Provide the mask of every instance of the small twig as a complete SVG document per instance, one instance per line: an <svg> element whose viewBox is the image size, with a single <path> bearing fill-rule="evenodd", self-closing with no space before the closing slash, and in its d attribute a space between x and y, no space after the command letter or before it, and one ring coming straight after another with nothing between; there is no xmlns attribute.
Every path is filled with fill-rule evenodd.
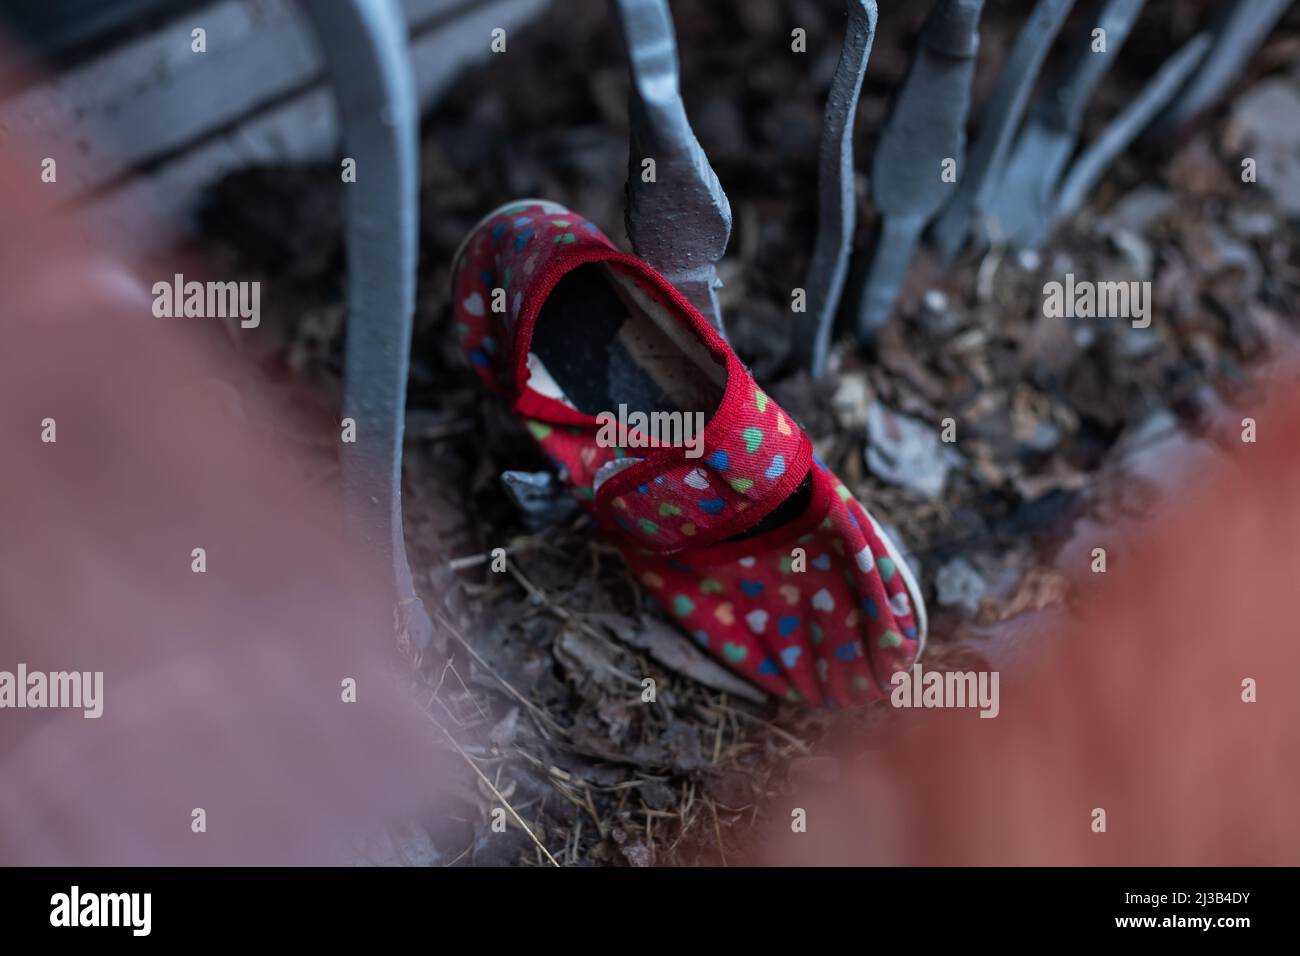
<svg viewBox="0 0 1300 956"><path fill-rule="evenodd" d="M590 786L584 786L584 794L586 801L586 806L589 813L596 826L602 840L607 836L606 828L596 809L592 799Z"/></svg>
<svg viewBox="0 0 1300 956"><path fill-rule="evenodd" d="M726 714L726 697L725 693L721 695L720 706L723 710L719 715L718 723L715 738L712 759L712 764L717 765L720 759L723 734L727 719Z"/></svg>
<svg viewBox="0 0 1300 956"><path fill-rule="evenodd" d="M712 799L706 796L705 800L710 808L713 817L715 833L722 865L725 867L729 866L726 855L717 809Z"/></svg>
<svg viewBox="0 0 1300 956"><path fill-rule="evenodd" d="M456 858L443 865L446 867L452 867L467 855L469 854L472 849L473 845L472 843L459 853Z"/></svg>
<svg viewBox="0 0 1300 956"><path fill-rule="evenodd" d="M470 690L464 680L450 660L449 659L446 666L456 678L462 689L473 704L481 719L486 722L490 719L488 714L484 711L477 698Z"/></svg>
<svg viewBox="0 0 1300 956"><path fill-rule="evenodd" d="M805 755L811 755L813 751L810 746L789 732L764 719L737 708L729 708L725 711L720 712L715 707L702 707L701 710L707 713L729 714L741 717L748 721L764 726L772 733L784 740Z"/></svg>

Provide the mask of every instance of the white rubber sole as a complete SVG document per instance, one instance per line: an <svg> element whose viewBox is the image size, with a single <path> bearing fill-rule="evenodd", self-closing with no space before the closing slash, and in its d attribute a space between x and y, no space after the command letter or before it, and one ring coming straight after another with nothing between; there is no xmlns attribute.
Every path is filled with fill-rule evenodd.
<svg viewBox="0 0 1300 956"><path fill-rule="evenodd" d="M926 646L928 627L927 611L918 582L910 567L904 559L901 550L896 543L884 530L872 515L867 513L877 536L885 547L891 560L902 577L911 603L917 626L918 647L915 659L919 660Z"/></svg>

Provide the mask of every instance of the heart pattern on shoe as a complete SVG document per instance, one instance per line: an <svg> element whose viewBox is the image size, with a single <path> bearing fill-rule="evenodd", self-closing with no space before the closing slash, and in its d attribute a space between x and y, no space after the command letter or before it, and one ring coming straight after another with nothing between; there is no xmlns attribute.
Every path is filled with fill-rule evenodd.
<svg viewBox="0 0 1300 956"><path fill-rule="evenodd" d="M639 582L692 641L752 683L785 700L847 704L881 697L889 673L909 666L918 646L916 610L869 517L850 492L811 452L811 444L792 418L752 380L736 358L660 276L620 251L585 218L553 205L527 200L493 216L471 234L453 272L452 324L475 375L518 407L528 429L580 503L608 534ZM624 273L666 309L675 310L682 329L710 347L726 369L724 401L706 427L699 455L673 457L599 446L592 428L575 421L570 408L557 408L555 387L546 395L532 392L526 344L516 334L531 327L546 298L532 293L541 277L561 274L579 259L608 258L610 274ZM810 513L772 531L751 532L801 481L813 484ZM504 289L506 309L494 308L497 288ZM796 543L807 560L792 560ZM748 532L742 552L736 536ZM619 468L638 470L625 478Z"/></svg>
<svg viewBox="0 0 1300 956"><path fill-rule="evenodd" d="M821 611L829 612L833 611L836 605L834 599L826 588L822 588L814 594L811 603L814 608Z"/></svg>
<svg viewBox="0 0 1300 956"><path fill-rule="evenodd" d="M482 317L485 313L485 303L482 295L478 292L474 292L463 300L462 307L468 315L478 317Z"/></svg>

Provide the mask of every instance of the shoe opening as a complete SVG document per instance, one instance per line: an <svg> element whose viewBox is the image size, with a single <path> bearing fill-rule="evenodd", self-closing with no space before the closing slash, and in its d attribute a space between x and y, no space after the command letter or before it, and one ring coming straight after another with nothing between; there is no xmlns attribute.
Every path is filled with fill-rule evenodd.
<svg viewBox="0 0 1300 956"><path fill-rule="evenodd" d="M615 411L620 404L645 412L702 412L708 419L720 404L726 384L726 370L714 360L708 349L662 305L635 284L630 275L599 261L578 266L561 278L544 303L534 330L529 358L530 386L589 415Z"/></svg>
<svg viewBox="0 0 1300 956"><path fill-rule="evenodd" d="M530 375L527 387L590 416L616 412L620 405L647 415L659 412L703 413L705 422L715 413L725 393L727 373L696 335L626 273L604 262L581 264L560 279L545 301L534 328L528 360ZM785 501L755 525L729 540L744 540L777 529L805 513L812 500L811 471Z"/></svg>

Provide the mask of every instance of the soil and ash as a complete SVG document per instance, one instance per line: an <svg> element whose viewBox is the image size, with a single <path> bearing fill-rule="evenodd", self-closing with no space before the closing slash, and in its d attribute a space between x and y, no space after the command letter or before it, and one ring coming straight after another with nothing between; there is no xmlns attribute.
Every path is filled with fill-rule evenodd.
<svg viewBox="0 0 1300 956"><path fill-rule="evenodd" d="M1218 111L1178 138L1131 151L1115 165L1082 211L1039 253L971 252L948 269L924 252L911 269L895 317L869 356L842 339L825 382L783 373L791 289L800 285L815 226L816 160L822 105L839 48L839 3L730 0L675 6L688 111L730 198L735 220L722 297L733 343L759 379L811 434L822 457L911 549L933 608L931 667L978 662L1005 625L1072 600L1057 554L1083 521L1104 523L1151 508L1156 489L1125 470L1125 456L1158 419L1185 435L1209 437L1217 409L1251 397L1252 368L1276 355L1293 334L1300 280L1297 223L1282 211L1299 193L1295 115L1300 94L1300 19L1293 10ZM447 300L449 260L466 231L489 209L518 196L546 196L583 211L620 242L627 152L625 64L604 3L570 2L510 37L509 51L464 74L426 120L423 139L421 267L409 405L405 502L413 564L432 607L445 598L446 644L411 671L412 691L481 773L452 814L397 827L368 850L375 861L469 865L548 862L633 865L752 860L745 835L774 799L804 781L833 775L825 744L882 721L882 712L811 713L757 701L675 631L583 516L531 530L503 493L500 472L546 468L521 431L481 390L457 353ZM338 406L344 285L338 175L332 167L251 169L219 184L205 213L205 251L266 282L266 322L278 331L256 360L284 381L311 384L327 416ZM1089 137L1195 28L1195 4L1151 3L1089 114ZM1099 280L1151 280L1155 318L1145 331L1116 319L1070 320L1044 317L1043 284L1069 272ZM858 155L866 156L905 69L921 10L883 14L858 117ZM1017 25L1019 5L994 3L987 8L976 96L986 93ZM860 197L858 246L843 318L849 318L876 217ZM511 554L510 572L495 574L475 558L502 546ZM506 804L528 824L494 831L492 809ZM791 23L808 30L809 53L790 53ZM1241 156L1257 157L1260 183L1241 182ZM957 443L940 441L945 418L957 423ZM644 679L654 679L658 702L642 703Z"/></svg>

